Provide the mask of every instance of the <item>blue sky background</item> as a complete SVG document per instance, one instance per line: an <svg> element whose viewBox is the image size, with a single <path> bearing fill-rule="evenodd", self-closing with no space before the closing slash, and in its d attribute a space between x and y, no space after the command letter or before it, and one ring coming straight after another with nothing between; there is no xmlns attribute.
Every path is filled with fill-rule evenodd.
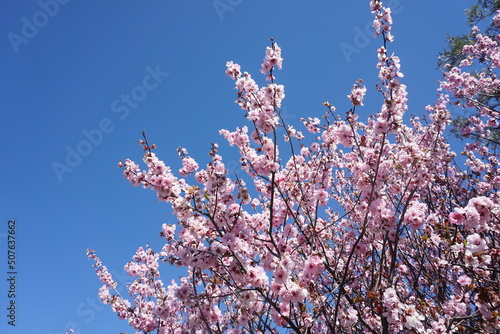
<svg viewBox="0 0 500 334"><path fill-rule="evenodd" d="M381 103L380 95L373 89L376 81L376 50L382 42L360 34L373 19L367 1L234 0L134 1L23 0L0 2L0 56L0 93L2 160L0 207L0 333L60 334L70 325L79 333L105 333L134 332L96 299L100 284L85 254L87 248L94 248L110 270L126 281L122 268L138 247L149 243L159 249L162 244L159 235L162 223L176 223L167 205L158 202L154 192L132 187L123 177L116 163L121 159L130 158L140 162L142 153L137 143L145 129L151 142L158 145L157 154L176 170L180 167L176 149L181 145L202 164L208 161L210 142L219 142L222 152L231 152L225 160L231 168L237 158L218 134L218 129L246 125L242 111L233 102L236 97L232 80L224 75L226 61L236 61L260 83L265 81L259 70L270 36L283 48L284 70L277 72L277 82L285 85L284 109L289 123L298 123L300 117L317 117L324 113L323 101L330 101L341 113L348 109L347 95L356 79L365 78L369 94L360 115L377 112ZM400 56L409 92L409 114L424 114L424 105L433 103L440 74L436 69L437 54L445 47L445 35L466 33L464 13L475 1L430 1L392 0L396 41L389 47ZM7 326L7 223L10 218L17 221L17 326ZM68 150L79 149L89 154L71 162L71 172L55 173L53 163L67 164ZM168 73L157 81L146 79L151 91L141 88L148 69ZM86 134L100 127L107 131L90 146L85 146ZM141 99L130 109L120 98L133 92ZM162 272L166 282L183 273L164 265ZM340 46L356 48L347 58ZM217 11L213 4L226 5L226 11ZM43 14L44 3L47 9L52 15ZM36 31L28 28L35 21Z"/></svg>

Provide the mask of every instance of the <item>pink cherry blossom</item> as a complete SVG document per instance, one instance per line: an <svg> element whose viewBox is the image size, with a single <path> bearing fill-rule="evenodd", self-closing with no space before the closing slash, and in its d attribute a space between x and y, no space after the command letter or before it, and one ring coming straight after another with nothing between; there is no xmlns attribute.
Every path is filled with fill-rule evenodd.
<svg viewBox="0 0 500 334"><path fill-rule="evenodd" d="M471 278L466 275L461 275L458 279L458 283L462 286L467 286L471 284L472 280Z"/></svg>
<svg viewBox="0 0 500 334"><path fill-rule="evenodd" d="M488 248L486 242L481 236L476 233L472 234L467 237L467 243L466 247L473 253L479 253L484 251L484 250Z"/></svg>
<svg viewBox="0 0 500 334"><path fill-rule="evenodd" d="M350 100L353 106L358 106L363 105L363 100L366 93L366 88L365 86L355 85L353 89L351 90L351 94L347 96Z"/></svg>

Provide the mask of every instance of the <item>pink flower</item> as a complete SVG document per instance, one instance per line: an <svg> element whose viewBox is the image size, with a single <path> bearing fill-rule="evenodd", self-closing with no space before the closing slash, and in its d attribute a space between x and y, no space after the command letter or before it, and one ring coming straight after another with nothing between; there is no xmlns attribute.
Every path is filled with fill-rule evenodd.
<svg viewBox="0 0 500 334"><path fill-rule="evenodd" d="M495 26L498 26L496 27L500 26L500 10L497 10L495 15L493 19L494 21Z"/></svg>
<svg viewBox="0 0 500 334"><path fill-rule="evenodd" d="M344 313L342 317L342 321L344 326L348 328L354 324L355 324L358 319L358 313L351 305Z"/></svg>
<svg viewBox="0 0 500 334"><path fill-rule="evenodd" d="M486 242L479 234L475 233L476 234L469 235L467 238L467 243L466 247L473 253L478 253L482 252L488 248Z"/></svg>
<svg viewBox="0 0 500 334"><path fill-rule="evenodd" d="M233 79L235 79L241 76L241 69L240 65L236 64L231 61L230 61L226 63L227 70L226 71L226 75L227 75Z"/></svg>
<svg viewBox="0 0 500 334"><path fill-rule="evenodd" d="M230 248L235 246L237 240L235 234L233 233L227 233L223 236L222 241L222 242Z"/></svg>
<svg viewBox="0 0 500 334"><path fill-rule="evenodd" d="M168 241L170 241L174 239L175 235L176 225L167 224L163 224L162 227L162 236Z"/></svg>
<svg viewBox="0 0 500 334"><path fill-rule="evenodd" d="M355 254L361 255L362 256L366 255L367 251L368 251L368 247L366 245L363 241L361 241L356 245L355 250Z"/></svg>
<svg viewBox="0 0 500 334"><path fill-rule="evenodd" d="M302 281L310 280L314 280L315 279L323 272L325 267L324 266L322 259L318 256L316 255L312 255L305 263L304 268L301 274L300 275Z"/></svg>
<svg viewBox="0 0 500 334"><path fill-rule="evenodd" d="M388 122L384 118L380 117L378 119L377 117L377 122L375 123L374 130L376 134L387 133L389 130L389 126Z"/></svg>
<svg viewBox="0 0 500 334"><path fill-rule="evenodd" d="M410 224L410 225L413 229L417 229L421 227L423 225L425 217L425 211L427 208L426 204L422 203L413 203L409 208L406 213L405 217L405 221Z"/></svg>
<svg viewBox="0 0 500 334"><path fill-rule="evenodd" d="M471 278L466 275L462 275L458 278L457 282L462 286L467 286L471 284L472 280Z"/></svg>
<svg viewBox="0 0 500 334"><path fill-rule="evenodd" d="M271 69L275 66L279 69L283 68L282 67L282 63L283 59L281 56L281 48L275 43L274 42L272 47L267 47L266 50L266 55L264 59L264 63L262 63L262 67L261 71L264 75L271 71ZM270 80L274 79L274 77L270 72L266 78L266 80L270 81Z"/></svg>
<svg viewBox="0 0 500 334"><path fill-rule="evenodd" d="M273 282L280 285L285 283L288 280L289 272L283 268L279 268L274 272L273 277L274 277Z"/></svg>
<svg viewBox="0 0 500 334"><path fill-rule="evenodd" d="M480 224L480 215L477 210L474 206L469 206L468 204L468 206L464 208L464 216L465 214L464 226L466 229L471 230Z"/></svg>
<svg viewBox="0 0 500 334"><path fill-rule="evenodd" d="M467 309L467 307L465 303L461 301L461 297L455 296L455 297L443 304L443 309L446 314L450 316L460 316L465 314Z"/></svg>
<svg viewBox="0 0 500 334"><path fill-rule="evenodd" d="M482 222L487 222L494 207L494 204L490 198L484 196L480 196L472 199L469 201L468 206L473 206L479 214L481 223Z"/></svg>
<svg viewBox="0 0 500 334"><path fill-rule="evenodd" d="M482 301L478 298L477 297L475 303L479 311L480 311L484 318L488 319L492 317L493 315L489 306L488 303Z"/></svg>
<svg viewBox="0 0 500 334"><path fill-rule="evenodd" d="M108 304L109 302L110 297L111 299L111 294L109 293L109 289L104 284L99 290L99 294L98 294L100 298L103 303Z"/></svg>
<svg viewBox="0 0 500 334"><path fill-rule="evenodd" d="M448 218L449 218L451 223L457 225L461 225L464 223L465 219L465 212L463 209L460 208L456 209L451 213L449 214Z"/></svg>
<svg viewBox="0 0 500 334"><path fill-rule="evenodd" d="M297 284L293 282L288 282L286 286L286 289L283 290L282 298L283 302L292 302L290 303L302 302L308 295L307 290L302 288Z"/></svg>
<svg viewBox="0 0 500 334"><path fill-rule="evenodd" d="M199 166L198 165L194 159L190 157L184 157L182 160L182 169L179 170L179 172L182 176L186 177L188 174L193 173L197 170Z"/></svg>
<svg viewBox="0 0 500 334"><path fill-rule="evenodd" d="M327 204L329 197L328 192L323 189L318 189L317 191L316 189L314 196L317 201L319 206L324 206Z"/></svg>
<svg viewBox="0 0 500 334"><path fill-rule="evenodd" d="M372 12L374 12L380 10L382 7L382 2L379 0L370 0L370 8Z"/></svg>
<svg viewBox="0 0 500 334"><path fill-rule="evenodd" d="M351 90L351 94L347 96L350 99L353 106L363 106L363 100L366 93L366 87L364 86L360 86L357 84L355 84L353 89Z"/></svg>
<svg viewBox="0 0 500 334"><path fill-rule="evenodd" d="M259 266L254 266L256 267L251 267L249 268L247 273L248 277L248 282L254 287L258 287L262 288L268 284L268 277L263 268Z"/></svg>
<svg viewBox="0 0 500 334"><path fill-rule="evenodd" d="M399 304L399 299L397 295L396 290L393 288L388 288L384 291L383 296L383 303L389 310L395 307L395 306Z"/></svg>
<svg viewBox="0 0 500 334"><path fill-rule="evenodd" d="M352 146L354 142L353 137L353 135L351 129L346 125L341 125L340 127L336 129L336 136L339 143L348 148Z"/></svg>
<svg viewBox="0 0 500 334"><path fill-rule="evenodd" d="M137 276L140 272L140 267L137 263L133 262L128 262L124 269L130 276L134 277Z"/></svg>

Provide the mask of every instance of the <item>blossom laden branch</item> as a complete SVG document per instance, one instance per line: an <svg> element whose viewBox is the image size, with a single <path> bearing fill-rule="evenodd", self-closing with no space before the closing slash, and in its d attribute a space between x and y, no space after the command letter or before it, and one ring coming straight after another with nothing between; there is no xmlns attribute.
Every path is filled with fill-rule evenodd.
<svg viewBox="0 0 500 334"><path fill-rule="evenodd" d="M119 163L125 176L132 184L155 190L159 200L171 204L175 224L163 224L161 234L166 243L159 252L140 247L124 269L135 279L128 287L129 300L116 292L116 284L93 251L87 252L103 285L100 298L139 332L146 333L281 333L405 333L489 333L500 330L499 247L500 170L497 150L477 142L467 143L463 151L467 158L465 169L458 165L445 133L451 122L448 95L441 93L423 118L413 117L406 123L407 93L399 58L387 49L391 40L392 13L380 1L372 0L369 5L375 16L374 27L384 44L377 50L381 104L377 112L365 119L359 118L358 109L363 107L367 87L359 79L347 97L353 106L343 116L328 102L325 116L303 118L304 133L285 123L280 111L285 94L283 85L278 84L275 71L282 68L281 48L274 42L267 48L261 71L267 83L262 87L236 63L228 61L226 74L234 81L238 103L250 124L234 130L219 130L229 145L237 148L244 176L231 177L216 144L212 143L209 161L204 168L183 148L177 149L182 166L176 174L153 151L144 133L141 142L146 170L129 159ZM485 91L497 78L473 80L461 69L450 71L440 88L467 95L476 106L477 90L461 89L465 80ZM160 276L161 262L185 268L186 275L165 285ZM494 55L499 46L481 38L476 46L483 54ZM497 118L495 109L480 109L490 121ZM487 128L478 120L473 131L484 136ZM280 128L286 129L283 139L277 135Z"/></svg>

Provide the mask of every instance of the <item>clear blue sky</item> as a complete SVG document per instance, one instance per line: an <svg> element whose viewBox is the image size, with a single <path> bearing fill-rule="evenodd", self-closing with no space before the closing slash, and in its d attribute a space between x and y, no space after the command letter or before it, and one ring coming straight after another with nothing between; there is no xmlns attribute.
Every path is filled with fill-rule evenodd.
<svg viewBox="0 0 500 334"><path fill-rule="evenodd" d="M134 332L106 306L97 301L99 282L85 254L86 248L93 248L113 272L119 273L138 247L148 244L161 247L159 233L163 222L175 223L167 204L157 202L154 191L131 187L117 167L118 160L128 158L140 161L143 155L136 142L146 129L150 141L158 145L157 154L178 170L177 146L183 146L201 163L207 161L210 142L218 142L224 152L229 151L217 130L246 124L235 98L232 81L224 74L226 60L238 62L262 84L263 78L258 71L271 36L283 49L284 69L277 73L277 81L285 85L284 107L289 121L295 123L302 117L323 115L324 108L320 103L329 100L341 113L348 108L347 94L356 80L362 78L367 81L368 99L360 114L377 112L382 100L372 87L376 77L376 50L382 41L363 38L360 33L372 19L367 0L350 1L248 0L166 1L24 0L0 2L0 46L2 61L0 68L0 93L2 160L0 210L0 332L58 334L71 325L80 333L105 333ZM421 115L425 105L434 102L439 73L436 69L436 56L445 46L445 35L466 32L464 10L476 1L428 1L392 0L396 4L393 31L397 40L389 47L400 56L409 92L409 113ZM6 235L9 218L17 221L16 327L7 326L8 288ZM162 272L167 282L181 273L165 265ZM68 156L68 150L83 152L83 157ZM228 6L218 13L213 3ZM341 46L353 52L347 58Z"/></svg>

